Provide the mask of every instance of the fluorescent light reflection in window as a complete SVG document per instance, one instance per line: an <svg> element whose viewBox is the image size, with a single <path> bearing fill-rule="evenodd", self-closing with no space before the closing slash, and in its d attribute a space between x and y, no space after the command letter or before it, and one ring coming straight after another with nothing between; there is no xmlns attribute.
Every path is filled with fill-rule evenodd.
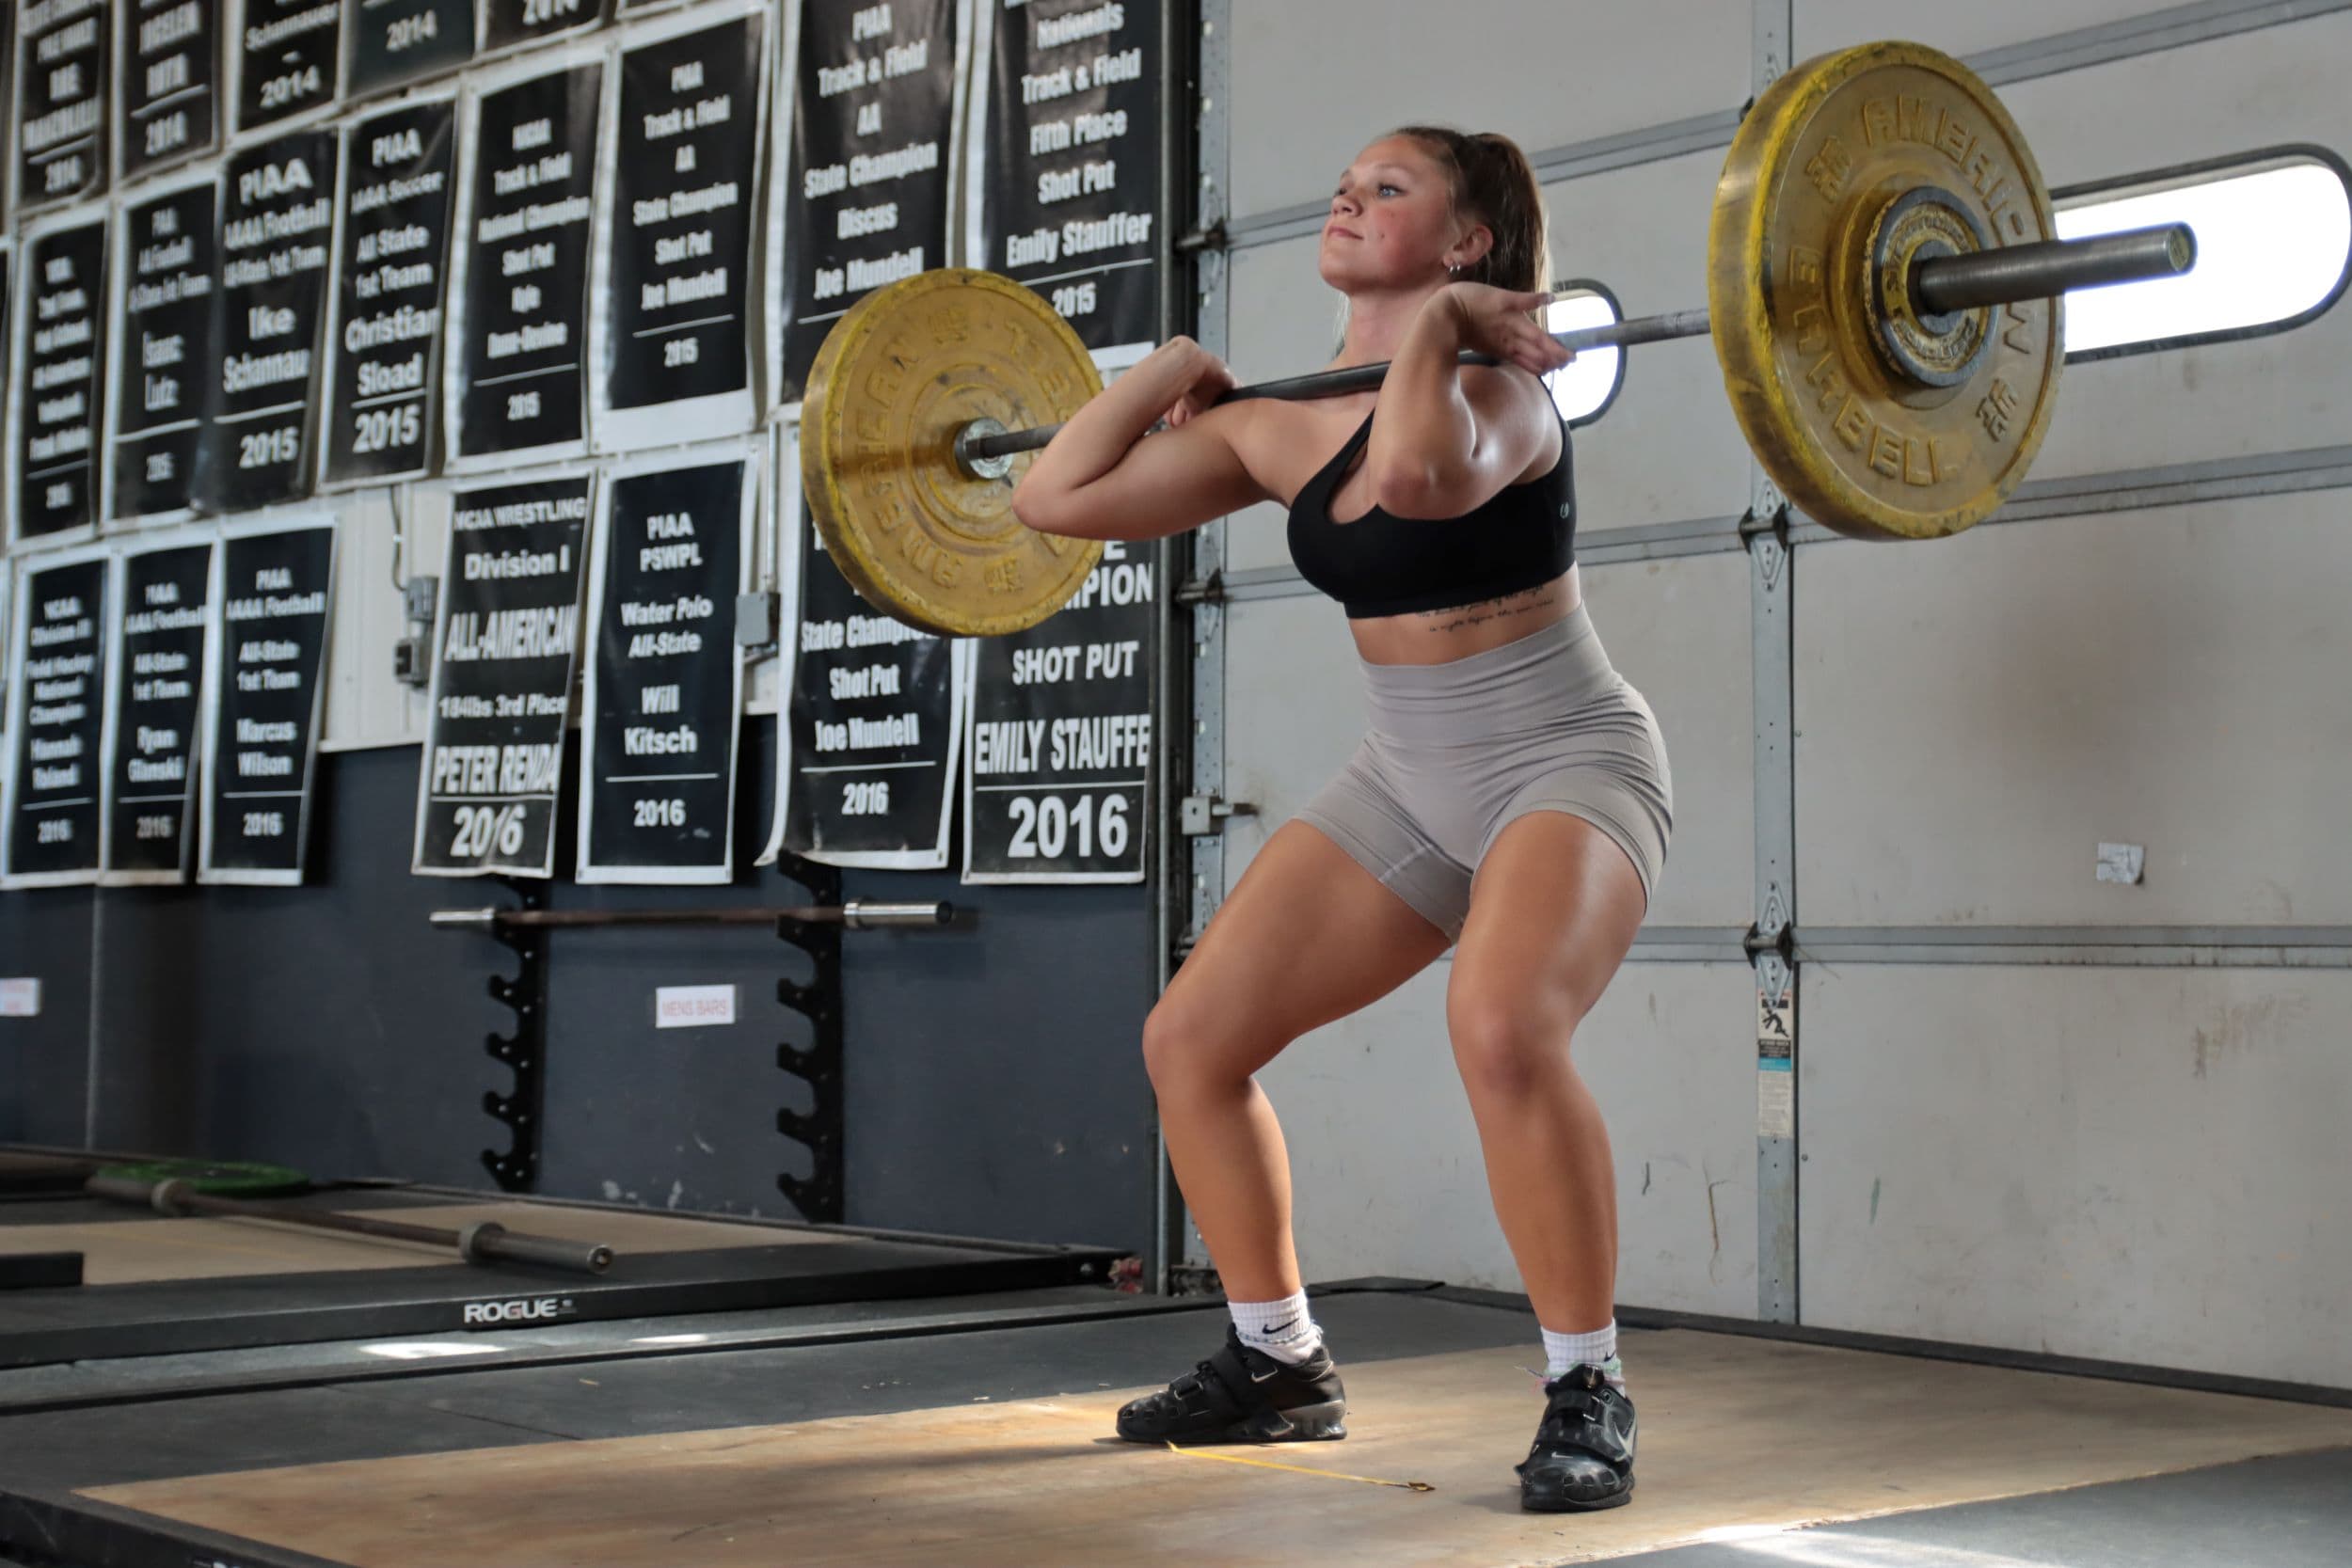
<svg viewBox="0 0 2352 1568"><path fill-rule="evenodd" d="M2177 222L2188 222L2198 237L2198 263L2187 276L2070 293L2066 307L2066 347L2069 353L2251 328L2300 315L2328 298L2342 280L2352 244L2352 200L2336 170L2313 160L2296 161L2142 193L2095 196L2057 212L2058 234L2069 239Z"/></svg>
<svg viewBox="0 0 2352 1568"><path fill-rule="evenodd" d="M1588 419L1606 404L1617 386L1622 349L1613 347L1582 352L1570 364L1548 378L1553 399L1563 418L1572 422ZM1608 297L1595 292L1575 292L1557 298L1546 312L1547 330L1556 333L1608 325L1619 319Z"/></svg>

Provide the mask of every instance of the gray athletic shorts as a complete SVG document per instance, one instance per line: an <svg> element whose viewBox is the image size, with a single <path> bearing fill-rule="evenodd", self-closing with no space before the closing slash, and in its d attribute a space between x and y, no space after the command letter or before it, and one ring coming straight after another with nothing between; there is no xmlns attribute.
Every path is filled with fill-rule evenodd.
<svg viewBox="0 0 2352 1568"><path fill-rule="evenodd" d="M1371 729L1346 768L1296 815L1324 833L1451 939L1458 938L1467 915L1473 871L1504 826L1531 811L1561 811L1589 821L1625 850L1649 896L1664 862L1672 817L1672 784L1660 728L1646 702L1612 666L1584 609L1502 647L1433 666L1363 663Z"/></svg>

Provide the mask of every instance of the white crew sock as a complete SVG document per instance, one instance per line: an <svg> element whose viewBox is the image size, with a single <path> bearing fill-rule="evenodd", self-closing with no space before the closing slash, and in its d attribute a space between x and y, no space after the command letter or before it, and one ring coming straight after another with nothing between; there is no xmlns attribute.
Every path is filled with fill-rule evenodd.
<svg viewBox="0 0 2352 1568"><path fill-rule="evenodd" d="M1586 1333L1564 1334L1544 1327L1541 1331L1547 1356L1546 1381L1555 1380L1581 1364L1597 1367L1606 1380L1622 1391L1626 1386L1621 1364L1617 1356L1617 1330L1613 1319L1602 1328Z"/></svg>
<svg viewBox="0 0 2352 1568"><path fill-rule="evenodd" d="M1311 1315L1304 1291L1279 1300L1258 1303L1229 1301L1229 1308L1242 1342L1285 1363L1294 1365L1306 1361L1323 1346L1322 1331Z"/></svg>

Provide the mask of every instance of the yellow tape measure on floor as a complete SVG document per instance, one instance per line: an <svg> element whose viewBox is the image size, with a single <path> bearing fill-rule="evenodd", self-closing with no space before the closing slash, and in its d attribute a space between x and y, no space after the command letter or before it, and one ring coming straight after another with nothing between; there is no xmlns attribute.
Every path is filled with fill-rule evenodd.
<svg viewBox="0 0 2352 1568"><path fill-rule="evenodd" d="M1173 1452L1184 1456L1287 1471L1302 1474L1425 1493L1435 1492L1433 1484L1419 1481L1387 1481L1322 1470L1274 1462L1188 1449L1170 1442L1166 1445Z"/></svg>

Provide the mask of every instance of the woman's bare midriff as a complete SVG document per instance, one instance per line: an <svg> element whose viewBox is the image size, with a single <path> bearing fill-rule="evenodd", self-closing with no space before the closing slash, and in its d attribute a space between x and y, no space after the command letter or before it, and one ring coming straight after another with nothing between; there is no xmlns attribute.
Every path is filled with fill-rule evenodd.
<svg viewBox="0 0 2352 1568"><path fill-rule="evenodd" d="M1503 645L1572 615L1581 603L1580 575L1573 565L1559 578L1506 597L1434 611L1350 620L1348 626L1361 657L1374 664L1425 665L1445 663ZM1256 405L1243 457L1263 487L1287 506L1350 436L1375 404L1374 396L1360 395L1294 403L1269 401ZM1342 528L1368 514L1374 503L1360 460L1333 491L1328 514ZM1536 478L1551 465L1547 456L1519 481Z"/></svg>

